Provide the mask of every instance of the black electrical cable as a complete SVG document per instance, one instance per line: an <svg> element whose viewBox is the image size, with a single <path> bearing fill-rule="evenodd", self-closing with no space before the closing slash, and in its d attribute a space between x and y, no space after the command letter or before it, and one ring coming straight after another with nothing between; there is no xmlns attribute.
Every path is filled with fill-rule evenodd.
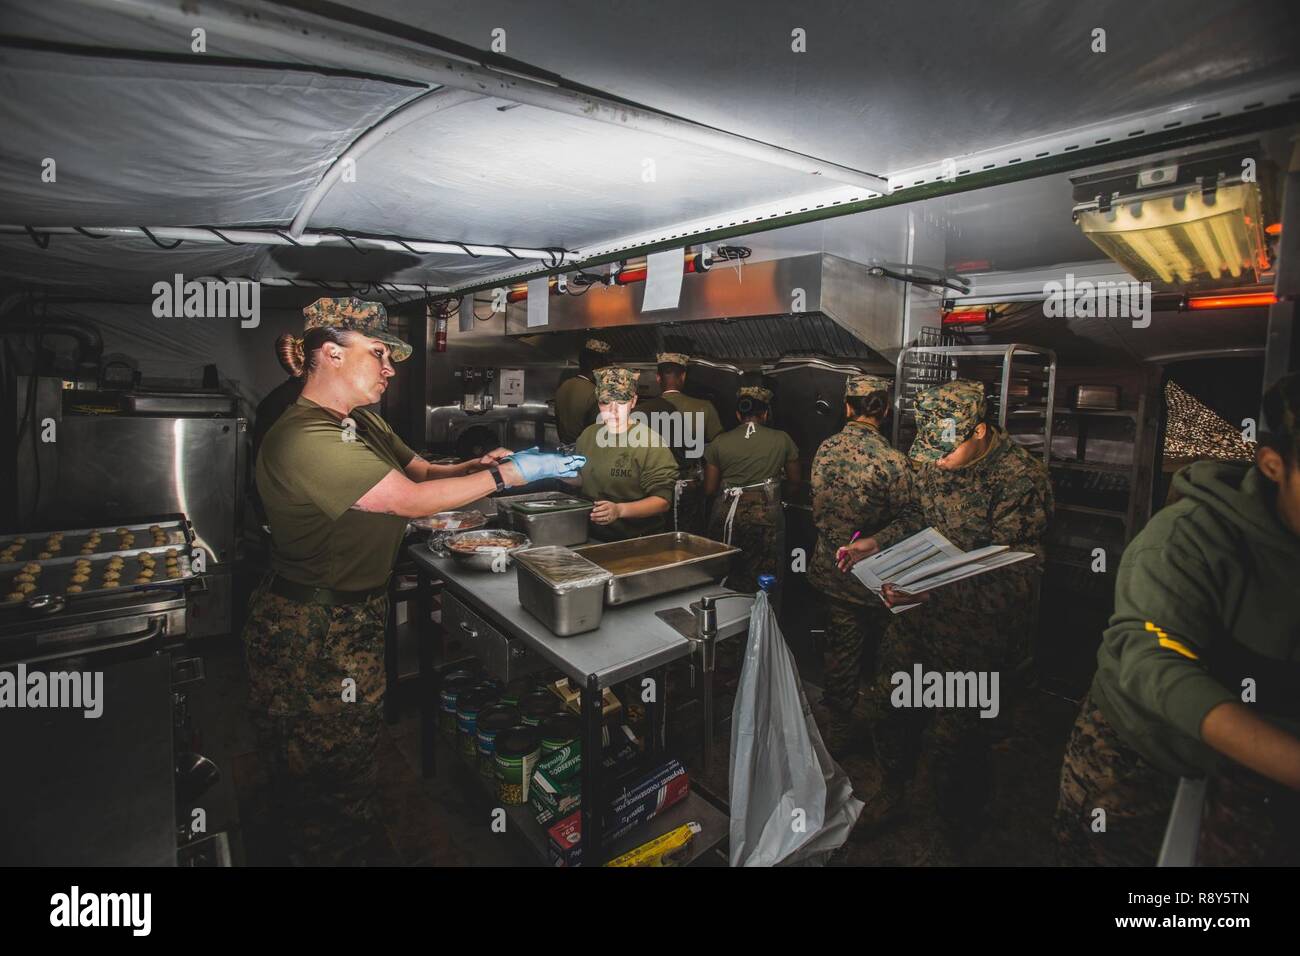
<svg viewBox="0 0 1300 956"><path fill-rule="evenodd" d="M178 239L170 245L168 245L159 240L147 227L141 226L137 226L152 242L160 248L167 250L174 249L180 246L184 240Z"/></svg>
<svg viewBox="0 0 1300 956"><path fill-rule="evenodd" d="M232 246L241 246L243 243L236 242L230 239L221 232L217 228L208 226L209 227L199 227L211 232L224 242Z"/></svg>
<svg viewBox="0 0 1300 956"><path fill-rule="evenodd" d="M73 226L74 230L81 235L93 239L100 240L110 238L108 234L94 234L85 228L78 226Z"/></svg>
<svg viewBox="0 0 1300 956"><path fill-rule="evenodd" d="M350 245L358 254L363 256L368 254L365 250L360 247L343 229L327 229L322 232L340 237Z"/></svg>
<svg viewBox="0 0 1300 956"><path fill-rule="evenodd" d="M282 230L276 229L278 230L273 230L274 234L287 241L291 245L295 247L300 247L303 245L296 240L293 236Z"/></svg>
<svg viewBox="0 0 1300 956"><path fill-rule="evenodd" d="M879 266L870 266L870 271L902 282L925 285L938 286L962 293L969 293L970 289L968 285L961 284L947 277L934 277L917 274L901 273Z"/></svg>
<svg viewBox="0 0 1300 956"><path fill-rule="evenodd" d="M51 237L51 233L38 234L34 228L29 225L24 227L27 233L33 240L39 248L43 250L49 247Z"/></svg>

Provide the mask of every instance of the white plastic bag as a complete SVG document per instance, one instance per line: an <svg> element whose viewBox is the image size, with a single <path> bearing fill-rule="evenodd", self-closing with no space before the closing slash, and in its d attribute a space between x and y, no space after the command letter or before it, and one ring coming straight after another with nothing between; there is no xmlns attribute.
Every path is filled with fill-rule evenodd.
<svg viewBox="0 0 1300 956"><path fill-rule="evenodd" d="M850 781L826 750L804 694L796 666L781 633L765 591L759 591L754 602L745 657L733 709L730 780L730 860L731 866L820 865L846 840L864 805L853 796Z"/></svg>

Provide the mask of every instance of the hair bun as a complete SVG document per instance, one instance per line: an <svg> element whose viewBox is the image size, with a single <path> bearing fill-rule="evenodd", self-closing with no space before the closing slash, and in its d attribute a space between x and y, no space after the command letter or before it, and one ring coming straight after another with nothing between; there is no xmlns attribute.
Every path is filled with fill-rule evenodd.
<svg viewBox="0 0 1300 956"><path fill-rule="evenodd" d="M295 377L302 377L305 367L305 355L303 339L288 333L284 333L278 337L275 343L275 352L280 363L287 373Z"/></svg>

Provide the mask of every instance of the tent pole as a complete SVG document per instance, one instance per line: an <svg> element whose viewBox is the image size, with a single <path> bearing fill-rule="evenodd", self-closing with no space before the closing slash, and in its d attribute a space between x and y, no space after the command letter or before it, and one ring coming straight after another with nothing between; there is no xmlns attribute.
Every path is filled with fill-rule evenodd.
<svg viewBox="0 0 1300 956"><path fill-rule="evenodd" d="M409 125L456 106L481 99L480 95L462 90L440 88L402 104L355 140L330 167L303 202L288 231L295 239L302 236L313 213L348 169L355 169L356 160L387 138Z"/></svg>
<svg viewBox="0 0 1300 956"><path fill-rule="evenodd" d="M64 226L33 226L31 231L40 236L69 236L85 238L149 238L169 242L178 241L207 244L320 247L352 246L371 249L422 254L445 254L535 260L554 263L563 261L568 252L558 249L536 249L507 246L352 234L344 230L324 232L307 232L295 237L280 229L201 226ZM29 235L28 227L20 224L0 224L0 235Z"/></svg>

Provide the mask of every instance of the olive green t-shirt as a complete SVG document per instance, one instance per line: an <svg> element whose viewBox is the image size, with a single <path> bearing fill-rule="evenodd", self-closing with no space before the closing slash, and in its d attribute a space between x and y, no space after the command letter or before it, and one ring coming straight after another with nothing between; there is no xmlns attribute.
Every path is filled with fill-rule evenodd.
<svg viewBox="0 0 1300 956"><path fill-rule="evenodd" d="M755 423L751 434L747 422L720 435L704 449L704 462L720 468L723 487L736 487L759 483L771 478L782 478L786 464L799 459L798 448L786 432Z"/></svg>
<svg viewBox="0 0 1300 956"><path fill-rule="evenodd" d="M256 481L272 533L272 570L293 582L334 590L353 591L379 587L387 581L408 522L404 517L351 510L353 504L392 470L401 471L416 456L377 414L359 409L352 411L356 440L348 441L340 419L332 412L301 396L286 410L264 438L255 464Z"/></svg>
<svg viewBox="0 0 1300 956"><path fill-rule="evenodd" d="M677 462L658 434L642 422L631 423L623 436L607 435L607 442L620 441L618 446L601 447L597 439L604 426L592 425L585 429L577 440L576 453L587 457L587 462L580 472L582 480L581 493L592 500L605 500L619 503L634 502L653 495L661 497L671 504L678 473ZM621 519L605 527L601 533L614 538L628 538L661 532L666 528L665 515L661 513L644 519Z"/></svg>
<svg viewBox="0 0 1300 956"><path fill-rule="evenodd" d="M710 442L723 432L723 427L718 413L713 403L707 400L688 396L678 391L662 392L661 397L670 403L679 411L690 413L702 413L704 417L704 441Z"/></svg>
<svg viewBox="0 0 1300 956"><path fill-rule="evenodd" d="M574 442L587 426L595 422L599 411L594 385L590 379L579 375L567 380L558 387L555 397L555 411L557 422L557 431L560 442L566 444Z"/></svg>

